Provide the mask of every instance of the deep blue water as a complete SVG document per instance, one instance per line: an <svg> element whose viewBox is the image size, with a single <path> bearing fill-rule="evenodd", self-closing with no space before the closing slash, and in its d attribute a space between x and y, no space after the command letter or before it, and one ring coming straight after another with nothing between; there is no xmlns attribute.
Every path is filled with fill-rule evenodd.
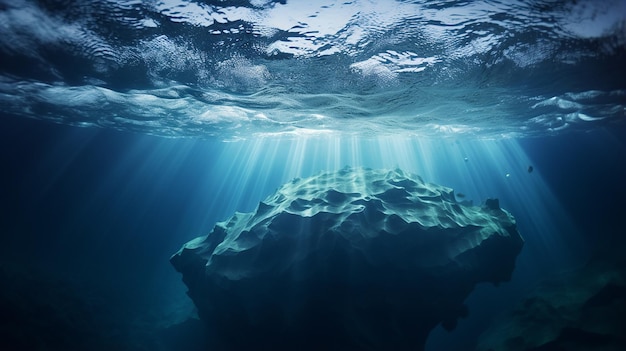
<svg viewBox="0 0 626 351"><path fill-rule="evenodd" d="M479 284L467 300L470 314L451 333L437 327L427 342L426 350L474 350L482 333L526 299L546 278L560 285L554 274L573 271L598 260L624 274L626 175L626 59L624 1L415 2L407 1L305 3L288 1L0 1L0 163L2 167L0 234L1 313L0 348L8 350L144 350L207 349L198 323L193 322L194 308L179 275L168 260L185 242L205 234L236 211L248 213L285 181L343 167L401 168L462 193L476 204L494 196L516 219L525 243L511 281L497 286ZM615 309L623 308L624 295L615 299Z"/></svg>
<svg viewBox="0 0 626 351"><path fill-rule="evenodd" d="M91 328L99 329L87 345L95 348L105 341L131 349L148 349L167 335L162 329L188 317L192 310L179 276L170 266L168 258L183 243L196 236L208 233L216 221L224 220L235 211L252 211L258 202L291 177L288 158L276 158L265 153L272 145L226 144L214 141L168 139L102 129L87 129L16 118L6 117L2 135L3 193L2 200L2 247L3 267L12 278L7 293L29 291L36 295L14 311L21 319L17 328L44 340L49 340L47 333L58 333L58 338L71 340L64 347ZM598 129L593 131L552 137L501 141L487 148L506 148L515 143L518 160L505 159L494 161L485 150L472 156L469 161L451 159L447 154L465 146L470 152L485 141L467 140L428 141L436 146L425 154L416 151L413 167L428 158L428 180L451 186L476 200L482 195L500 197L502 207L514 214L526 242L511 281L496 288L481 284L469 298L470 318L460 321L457 330L451 333L436 329L429 343L430 350L445 349L452 345L468 350L493 317L509 309L541 280L554 273L583 265L594 252L607 251L605 259L619 261L625 246L622 227L626 194L625 129ZM86 310L72 324L50 331L48 324L58 325L63 313L45 310L30 313L32 302L40 310L48 303ZM302 159L306 164L298 174L305 175L327 167L328 153L305 152ZM362 165L384 167L396 161L364 157ZM330 159L353 157L353 151L348 147L339 149ZM283 142L280 153L295 148L291 142ZM481 190L475 196L472 182L481 179L474 187ZM535 171L527 174L527 163L532 164ZM262 151L257 161L250 155ZM12 318L10 331L17 327Z"/></svg>

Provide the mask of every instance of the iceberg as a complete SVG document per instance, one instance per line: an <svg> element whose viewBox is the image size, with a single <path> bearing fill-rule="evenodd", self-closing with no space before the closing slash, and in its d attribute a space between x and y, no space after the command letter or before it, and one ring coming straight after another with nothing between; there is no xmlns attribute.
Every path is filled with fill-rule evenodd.
<svg viewBox="0 0 626 351"><path fill-rule="evenodd" d="M458 318L468 315L464 301L478 282L497 283L510 279L523 242L512 215L500 208L498 199L488 199L483 206L470 206L457 202L453 189L425 182L418 176L399 170L377 170L348 167L335 172L323 172L311 177L291 180L262 202L253 213L236 213L228 220L217 224L207 236L192 240L171 257L171 263L182 275L190 296L219 349L362 350L423 350L428 333L440 323L447 329L454 329Z"/></svg>

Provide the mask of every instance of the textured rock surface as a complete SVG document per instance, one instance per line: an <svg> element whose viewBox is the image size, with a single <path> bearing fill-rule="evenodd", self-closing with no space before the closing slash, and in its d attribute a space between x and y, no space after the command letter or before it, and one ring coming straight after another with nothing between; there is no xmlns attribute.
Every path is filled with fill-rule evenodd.
<svg viewBox="0 0 626 351"><path fill-rule="evenodd" d="M201 317L215 334L218 349L371 350L422 349L429 331L441 322L448 329L454 328L457 318L468 314L463 302L477 282L498 282L508 280L514 268L515 259L523 244L512 216L500 208L497 200L490 200L482 207L469 207L456 202L453 189L423 182L419 177L405 172L347 168L337 172L325 173L305 179L296 179L278 189L275 194L260 203L255 213L237 213L227 221L218 223L208 236L191 240L170 261L181 274Z"/></svg>
<svg viewBox="0 0 626 351"><path fill-rule="evenodd" d="M549 351L553 350L580 351L592 350L615 351L626 350L626 266L621 266L606 262L602 259L593 261L580 269L556 275L549 280L542 282L528 298L524 299L520 306L512 313L495 322L491 328L481 336L477 351Z"/></svg>

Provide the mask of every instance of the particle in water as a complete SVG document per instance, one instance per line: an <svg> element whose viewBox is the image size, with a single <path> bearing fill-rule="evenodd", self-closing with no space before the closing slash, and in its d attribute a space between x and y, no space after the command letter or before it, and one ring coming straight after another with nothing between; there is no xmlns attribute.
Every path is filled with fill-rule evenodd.
<svg viewBox="0 0 626 351"><path fill-rule="evenodd" d="M534 169L532 165L529 165L527 171L529 172L527 173L532 173Z"/></svg>

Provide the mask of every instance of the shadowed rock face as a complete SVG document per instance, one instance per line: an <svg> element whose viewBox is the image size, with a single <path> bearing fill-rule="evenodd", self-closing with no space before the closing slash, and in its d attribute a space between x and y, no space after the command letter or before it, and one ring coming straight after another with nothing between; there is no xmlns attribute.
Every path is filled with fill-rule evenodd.
<svg viewBox="0 0 626 351"><path fill-rule="evenodd" d="M431 329L441 322L448 330L455 327L457 318L468 314L463 302L478 282L498 282L508 280L514 268L515 259L523 244L512 216L500 208L496 200L483 207L470 207L457 203L452 189L424 182L417 176L395 171L346 168L337 172L324 173L305 179L296 179L280 188L271 196L259 204L256 212L247 214L236 213L227 221L218 223L208 236L192 240L171 258L171 262L182 275L201 317L215 334L217 349L376 350L421 350Z"/></svg>
<svg viewBox="0 0 626 351"><path fill-rule="evenodd" d="M487 331L480 338L476 351L540 351L563 350L573 351L594 350L611 351L626 350L626 265L610 256L596 256L586 265L575 270L559 273L540 283L514 311L497 319Z"/></svg>

